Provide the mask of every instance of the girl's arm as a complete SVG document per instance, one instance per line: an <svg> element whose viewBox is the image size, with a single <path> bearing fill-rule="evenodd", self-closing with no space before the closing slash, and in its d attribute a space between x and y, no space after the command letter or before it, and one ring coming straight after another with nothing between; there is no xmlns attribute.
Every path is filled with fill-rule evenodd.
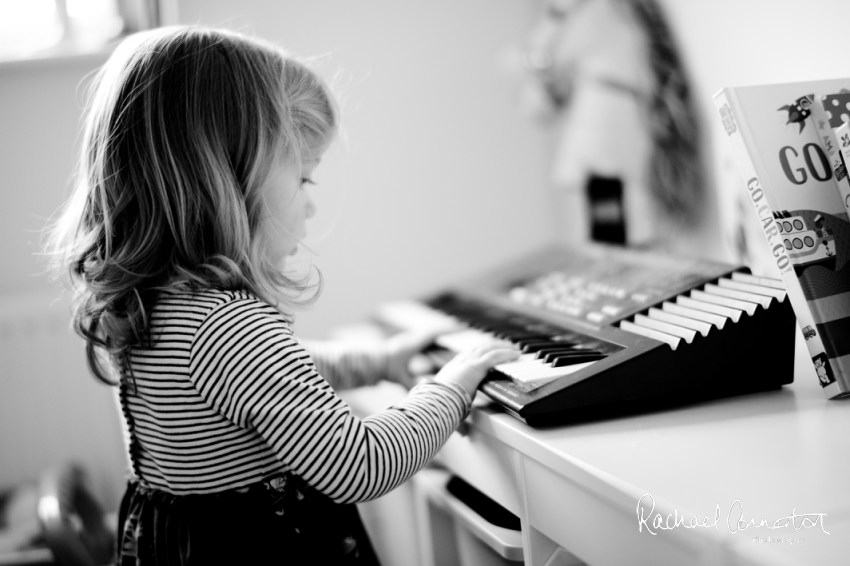
<svg viewBox="0 0 850 566"><path fill-rule="evenodd" d="M320 374L336 391L372 385L384 380L400 383L409 389L415 384L416 380L409 367L412 357L420 353L433 342L437 336L458 329L453 326L446 325L415 331L402 332L380 342L328 341L299 340L303 347L308 351Z"/></svg>
<svg viewBox="0 0 850 566"><path fill-rule="evenodd" d="M382 380L391 380L390 356L386 343L362 343L334 341L299 340L306 351L308 351L320 375L336 390L343 390L376 384Z"/></svg>
<svg viewBox="0 0 850 566"><path fill-rule="evenodd" d="M451 383L428 383L417 387L399 404L362 420L352 415L348 407L320 375L306 351L292 335L289 325L269 306L256 300L236 300L215 308L200 327L192 344L190 375L201 395L214 407L237 425L256 430L289 468L318 490L341 504L364 501L383 495L404 481L430 460L469 410L470 396L462 387Z"/></svg>

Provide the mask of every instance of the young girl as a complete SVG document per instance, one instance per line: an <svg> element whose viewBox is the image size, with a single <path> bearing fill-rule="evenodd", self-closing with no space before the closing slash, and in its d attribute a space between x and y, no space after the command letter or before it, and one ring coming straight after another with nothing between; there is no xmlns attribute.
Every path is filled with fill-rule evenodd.
<svg viewBox="0 0 850 566"><path fill-rule="evenodd" d="M377 563L354 504L383 495L407 479L434 455L468 411L479 382L490 367L519 356L509 344L492 342L460 355L396 406L360 421L332 389L403 378L407 360L425 341L402 335L369 352L318 345L310 354L291 332L292 306L305 285L285 273L285 263L306 233L305 222L316 210L305 188L337 128L338 117L328 89L315 74L274 46L232 33L206 28L160 29L133 36L120 45L98 76L88 110L79 178L75 192L51 234L59 272L70 276L77 298L73 327L87 340L88 363L96 378L117 385L127 431L131 476L119 513L118 564Z"/></svg>

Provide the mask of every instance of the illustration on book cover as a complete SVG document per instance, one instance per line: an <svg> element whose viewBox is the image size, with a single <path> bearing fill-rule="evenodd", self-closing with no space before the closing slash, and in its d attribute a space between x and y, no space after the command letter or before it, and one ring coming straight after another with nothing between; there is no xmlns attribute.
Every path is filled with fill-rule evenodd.
<svg viewBox="0 0 850 566"><path fill-rule="evenodd" d="M813 361L819 381L824 388L835 381L832 371L829 364L829 360L824 352L813 357Z"/></svg>
<svg viewBox="0 0 850 566"><path fill-rule="evenodd" d="M788 120L786 124L795 123L800 125L800 132L802 132L805 127L806 122L811 113L811 98L807 96L804 96L797 99L793 104L780 107L778 110L787 112L787 116Z"/></svg>
<svg viewBox="0 0 850 566"><path fill-rule="evenodd" d="M838 274L845 269L850 269L849 259L850 226L846 212L835 215L816 210L780 210L773 213L786 254L792 259L793 266L807 301L814 301L848 291L841 286L842 278ZM820 181L825 181L834 173L837 182L846 174L846 168L833 168L825 152L830 150L829 146L807 144L802 147L802 160L797 160L798 154L794 147L784 146L780 152L780 162L787 179L793 183L805 184L808 174ZM814 95L801 96L791 104L781 106L778 111L785 112L786 124L799 124L798 133L802 133L812 112L811 107L814 102ZM824 107L837 109L828 113L830 127L838 127L849 118L847 109L850 102L850 91L842 89L840 93L823 96ZM812 358L821 385L825 387L835 381L826 354L818 354ZM812 331L805 339L815 338L816 334Z"/></svg>

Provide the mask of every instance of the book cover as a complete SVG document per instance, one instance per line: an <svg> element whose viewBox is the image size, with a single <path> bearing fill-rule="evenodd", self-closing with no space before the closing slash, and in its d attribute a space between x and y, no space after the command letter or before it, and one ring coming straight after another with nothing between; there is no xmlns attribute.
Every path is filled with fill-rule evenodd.
<svg viewBox="0 0 850 566"><path fill-rule="evenodd" d="M850 91L843 89L841 93L829 94L815 94L811 107L811 119L814 127L818 133L822 148L829 159L841 198L845 205L845 210L850 214L850 177L840 147L840 143L835 130L850 120Z"/></svg>
<svg viewBox="0 0 850 566"><path fill-rule="evenodd" d="M837 128L834 131L839 149L842 155L845 165L850 164L850 121L845 121ZM845 208L850 212L850 194L846 195L842 195L844 199Z"/></svg>
<svg viewBox="0 0 850 566"><path fill-rule="evenodd" d="M815 95L850 90L850 78L821 81L726 88L715 95L715 103L744 180L743 187L762 226L765 238L781 274L820 382L828 399L850 394L850 221L831 166L810 116Z"/></svg>

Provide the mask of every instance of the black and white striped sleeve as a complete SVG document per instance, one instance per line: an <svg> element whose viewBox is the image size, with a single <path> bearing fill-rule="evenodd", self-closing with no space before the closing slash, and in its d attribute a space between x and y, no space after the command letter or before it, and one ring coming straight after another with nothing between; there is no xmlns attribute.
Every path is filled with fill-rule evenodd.
<svg viewBox="0 0 850 566"><path fill-rule="evenodd" d="M404 481L432 458L467 412L469 400L460 390L431 382L414 388L402 402L382 412L361 420L355 416L320 375L306 351L292 335L289 325L269 306L255 299L239 299L217 306L199 328L192 345L190 361L190 378L201 395L211 406L237 425L256 430L273 449L281 461L315 488L341 504L370 500L386 493Z"/></svg>
<svg viewBox="0 0 850 566"><path fill-rule="evenodd" d="M389 378L389 355L383 343L361 343L338 341L328 341L298 340L308 352L318 371L327 382L337 391L372 385Z"/></svg>

